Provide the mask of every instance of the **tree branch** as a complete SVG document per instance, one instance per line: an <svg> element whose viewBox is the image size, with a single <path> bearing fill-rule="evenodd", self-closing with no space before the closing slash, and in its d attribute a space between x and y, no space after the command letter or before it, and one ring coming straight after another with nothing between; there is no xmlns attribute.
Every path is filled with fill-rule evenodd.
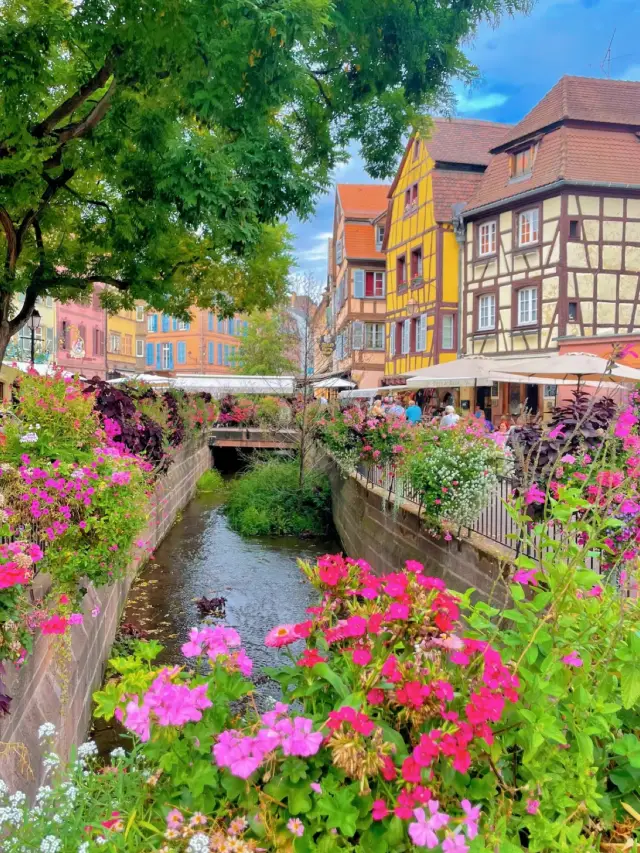
<svg viewBox="0 0 640 853"><path fill-rule="evenodd" d="M100 200L84 197L73 188L65 184L62 188L63 189L83 203L104 208L108 213L113 225L115 222L115 216L109 205L105 202Z"/></svg>
<svg viewBox="0 0 640 853"><path fill-rule="evenodd" d="M321 95L325 102L328 107L332 108L332 104L330 96L328 95L322 82L311 69L307 67L307 70L309 74L315 82Z"/></svg>
<svg viewBox="0 0 640 853"><path fill-rule="evenodd" d="M104 116L109 108L116 88L116 78L112 77L108 90L86 117L81 121L72 124L55 131L57 137L61 146L73 139L83 136L97 125Z"/></svg>
<svg viewBox="0 0 640 853"><path fill-rule="evenodd" d="M11 336L21 329L32 314L39 292L39 288L32 283L26 289L24 301L20 310L16 316L8 322L9 332Z"/></svg>
<svg viewBox="0 0 640 853"><path fill-rule="evenodd" d="M114 57L111 53L106 59L104 64L96 73L71 96L50 113L48 117L34 126L30 132L35 138L41 138L50 134L61 120L70 115L84 103L92 94L105 86L113 72Z"/></svg>
<svg viewBox="0 0 640 853"><path fill-rule="evenodd" d="M60 176L56 180L49 178L45 173L43 176L47 185L36 210L32 209L28 210L23 219L17 231L17 250L19 253L25 233L31 225L39 216L51 201L59 189L65 185L67 181L71 179L76 171L72 169L64 169Z"/></svg>
<svg viewBox="0 0 640 853"><path fill-rule="evenodd" d="M14 224L9 214L4 207L0 206L0 220L7 242L7 249L5 263L5 269L9 271L13 271L17 260L18 248L18 240Z"/></svg>

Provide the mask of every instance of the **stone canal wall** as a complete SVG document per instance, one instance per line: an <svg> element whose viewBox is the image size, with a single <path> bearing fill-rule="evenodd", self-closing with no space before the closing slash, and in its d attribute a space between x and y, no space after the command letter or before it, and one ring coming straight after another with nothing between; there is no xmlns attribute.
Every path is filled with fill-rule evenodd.
<svg viewBox="0 0 640 853"><path fill-rule="evenodd" d="M86 738L90 722L92 694L102 681L104 666L109 654L131 583L139 567L140 558L131 563L127 577L114 585L97 590L91 587L84 599L84 625L74 627L64 638L39 635L35 638L33 652L19 671L9 671L4 678L13 701L10 715L0 720L0 777L12 790L20 789L32 794L42 777L41 756L36 736L42 722L52 722L58 730L57 751L65 759L72 748ZM162 541L179 513L195 494L197 480L211 465L211 453L207 443L201 442L180 449L167 474L158 481L151 499L148 526L142 538L154 548ZM97 606L101 614L95 619L92 614Z"/></svg>
<svg viewBox="0 0 640 853"><path fill-rule="evenodd" d="M377 487L367 486L365 479L358 474L345 475L330 456L316 445L308 463L326 472L331 480L333 519L345 552L348 556L367 560L380 573L399 570L407 559L418 560L428 567L429 573L442 578L449 587L462 592L473 586L485 600L493 594L495 600L505 588L499 579L511 554L474 533L468 538L448 542L429 534L419 516L417 505L407 501L400 501L397 507L387 501L387 492Z"/></svg>

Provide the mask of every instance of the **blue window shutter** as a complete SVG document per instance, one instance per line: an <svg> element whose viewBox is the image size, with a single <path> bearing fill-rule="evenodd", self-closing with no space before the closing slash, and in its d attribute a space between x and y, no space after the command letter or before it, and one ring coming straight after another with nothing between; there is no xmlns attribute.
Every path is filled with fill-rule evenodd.
<svg viewBox="0 0 640 853"><path fill-rule="evenodd" d="M214 344L211 342L209 342L208 347L208 360L210 364L214 364Z"/></svg>
<svg viewBox="0 0 640 853"><path fill-rule="evenodd" d="M185 326L185 331L189 331L190 329L190 322L187 322Z"/></svg>
<svg viewBox="0 0 640 853"><path fill-rule="evenodd" d="M169 368L171 371L174 367L174 364L173 343L169 343Z"/></svg>
<svg viewBox="0 0 640 853"><path fill-rule="evenodd" d="M186 342L178 342L177 349L177 360L180 365L186 363Z"/></svg>
<svg viewBox="0 0 640 853"><path fill-rule="evenodd" d="M153 332L157 332L158 330L158 316L156 313L153 318Z"/></svg>
<svg viewBox="0 0 640 853"><path fill-rule="evenodd" d="M222 344L218 342L217 350L218 364L222 364Z"/></svg>
<svg viewBox="0 0 640 853"><path fill-rule="evenodd" d="M217 325L217 330L220 334L224 332L224 321L220 318L218 318Z"/></svg>
<svg viewBox="0 0 640 853"><path fill-rule="evenodd" d="M161 370L162 368L162 345L157 343L156 348L156 369Z"/></svg>
<svg viewBox="0 0 640 853"><path fill-rule="evenodd" d="M365 271L361 269L355 269L353 272L353 294L355 298L364 298L365 292Z"/></svg>
<svg viewBox="0 0 640 853"><path fill-rule="evenodd" d="M214 325L214 317L212 312L208 312L208 329L209 331L213 331Z"/></svg>
<svg viewBox="0 0 640 853"><path fill-rule="evenodd" d="M224 344L224 364L228 366L229 364L229 345Z"/></svg>
<svg viewBox="0 0 640 853"><path fill-rule="evenodd" d="M168 332L170 329L170 319L168 315L164 314L162 316L162 322L161 326L162 332Z"/></svg>
<svg viewBox="0 0 640 853"><path fill-rule="evenodd" d="M154 347L152 343L147 343L146 348L146 364L149 366L153 366L154 360Z"/></svg>
<svg viewBox="0 0 640 853"><path fill-rule="evenodd" d="M176 318L172 318L172 329L173 331L177 331L178 327L178 322Z"/></svg>
<svg viewBox="0 0 640 853"><path fill-rule="evenodd" d="M234 320L235 319L231 318L229 320L229 334L232 335L234 334Z"/></svg>

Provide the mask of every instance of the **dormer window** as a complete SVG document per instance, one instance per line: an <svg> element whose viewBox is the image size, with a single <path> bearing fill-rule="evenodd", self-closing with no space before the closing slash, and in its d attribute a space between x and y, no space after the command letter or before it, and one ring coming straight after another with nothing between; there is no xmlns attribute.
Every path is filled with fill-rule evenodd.
<svg viewBox="0 0 640 853"><path fill-rule="evenodd" d="M377 224L376 227L376 251L381 252L384 240L385 228L384 224Z"/></svg>
<svg viewBox="0 0 640 853"><path fill-rule="evenodd" d="M511 154L511 179L518 178L530 175L532 170L535 157L536 148L536 144L532 144Z"/></svg>

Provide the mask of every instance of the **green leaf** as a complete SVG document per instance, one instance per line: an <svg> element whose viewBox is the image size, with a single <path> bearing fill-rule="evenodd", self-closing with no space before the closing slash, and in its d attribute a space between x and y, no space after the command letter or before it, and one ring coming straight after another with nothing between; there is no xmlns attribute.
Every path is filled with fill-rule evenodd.
<svg viewBox="0 0 640 853"><path fill-rule="evenodd" d="M594 755L592 739L587 735L581 732L576 732L575 735L576 742L581 755L592 763Z"/></svg>
<svg viewBox="0 0 640 853"><path fill-rule="evenodd" d="M305 784L305 788L289 788L287 798L288 807L291 814L296 815L305 813L311 810L312 804L308 791L309 787Z"/></svg>
<svg viewBox="0 0 640 853"><path fill-rule="evenodd" d="M624 709L629 709L635 705L640 695L640 668L630 663L622 666L621 671L621 696Z"/></svg>
<svg viewBox="0 0 640 853"><path fill-rule="evenodd" d="M348 838L352 837L356 831L356 823L360 812L353 804L355 793L351 788L342 788L332 794L326 794L318 801L317 806L318 811L327 816L327 827L338 829L340 833Z"/></svg>
<svg viewBox="0 0 640 853"><path fill-rule="evenodd" d="M344 682L337 673L335 673L327 663L319 663L313 669L313 674L320 677L329 682L341 699L343 700L348 696L350 692Z"/></svg>

